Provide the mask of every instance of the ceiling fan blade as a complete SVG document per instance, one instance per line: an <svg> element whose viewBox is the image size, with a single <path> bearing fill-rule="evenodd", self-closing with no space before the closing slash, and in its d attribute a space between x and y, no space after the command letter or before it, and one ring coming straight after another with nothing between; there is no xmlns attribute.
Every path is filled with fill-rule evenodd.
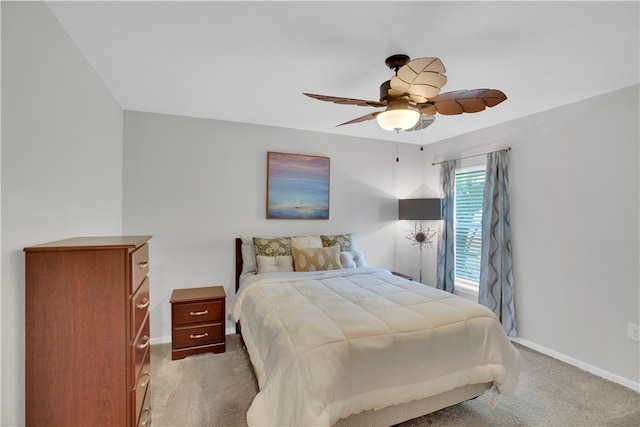
<svg viewBox="0 0 640 427"><path fill-rule="evenodd" d="M413 128L407 130L410 131L415 131L422 130L433 124L435 120L435 116L426 114L421 114L421 118L418 122Z"/></svg>
<svg viewBox="0 0 640 427"><path fill-rule="evenodd" d="M368 114L349 121L347 122L342 123L335 126L337 127L345 125L357 123L374 119L379 113L380 112L374 112Z"/></svg>
<svg viewBox="0 0 640 427"><path fill-rule="evenodd" d="M390 81L390 86L389 95L393 97L397 97L407 93L411 101L419 103L423 103L436 96L440 92L440 88L446 84L447 78L443 73L446 71L444 66L439 58L428 57L413 60L398 69L397 74Z"/></svg>
<svg viewBox="0 0 640 427"><path fill-rule="evenodd" d="M455 115L465 113L473 113L482 111L487 107L492 107L507 99L506 95L501 91L493 89L476 89L472 90L462 90L443 93L430 100L438 113L445 115Z"/></svg>
<svg viewBox="0 0 640 427"><path fill-rule="evenodd" d="M433 116L434 115L438 112L433 103L428 103L424 104L418 104L417 107L420 112L424 115L429 115Z"/></svg>
<svg viewBox="0 0 640 427"><path fill-rule="evenodd" d="M385 102L366 100L349 98L328 96L324 95L311 94L307 93L302 93L309 97L323 101L334 102L332 103L347 105L369 106L376 107L380 107L387 106Z"/></svg>

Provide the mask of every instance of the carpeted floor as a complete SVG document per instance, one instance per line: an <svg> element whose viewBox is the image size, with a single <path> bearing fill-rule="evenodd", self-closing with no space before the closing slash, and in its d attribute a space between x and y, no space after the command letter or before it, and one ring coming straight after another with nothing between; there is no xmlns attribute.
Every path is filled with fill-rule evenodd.
<svg viewBox="0 0 640 427"><path fill-rule="evenodd" d="M496 406L492 405L488 395L400 424L401 427L492 426L617 426L640 427L640 394L621 386L521 346L517 346L523 358L523 366L517 392L513 397L499 397ZM241 346L238 335L227 336L227 351L222 354L206 354L193 356L172 362L170 344L153 345L151 349L152 363L151 397L152 401L152 426L157 427L220 426L246 426L245 414L258 390L248 356Z"/></svg>

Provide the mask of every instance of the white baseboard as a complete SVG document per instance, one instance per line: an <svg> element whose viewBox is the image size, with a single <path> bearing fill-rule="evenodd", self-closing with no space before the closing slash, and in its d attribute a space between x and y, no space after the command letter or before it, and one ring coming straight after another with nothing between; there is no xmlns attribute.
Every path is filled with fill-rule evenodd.
<svg viewBox="0 0 640 427"><path fill-rule="evenodd" d="M162 344L171 343L171 336L164 336L166 337L161 337L151 338L150 343L152 344L150 345Z"/></svg>
<svg viewBox="0 0 640 427"><path fill-rule="evenodd" d="M521 338L510 338L512 341L551 357L574 366L578 368L591 373L595 375L629 388L637 392L640 392L640 383L633 381L597 367L588 364L584 362L534 343Z"/></svg>

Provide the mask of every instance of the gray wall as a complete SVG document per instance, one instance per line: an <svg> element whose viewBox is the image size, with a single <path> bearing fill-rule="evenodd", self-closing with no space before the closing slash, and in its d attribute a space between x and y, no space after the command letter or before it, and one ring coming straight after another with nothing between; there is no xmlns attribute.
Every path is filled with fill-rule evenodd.
<svg viewBox="0 0 640 427"><path fill-rule="evenodd" d="M77 235L120 234L122 226L122 150L123 115L122 109L43 3L2 1L2 154L1 175L2 223L1 227L2 283L0 290L2 359L1 364L1 425L19 425L24 423L24 255L22 249L26 246Z"/></svg>
<svg viewBox="0 0 640 427"><path fill-rule="evenodd" d="M420 165L416 160L396 163L396 145L385 142L278 128L192 118L125 111L124 198L124 232L128 234L148 233L155 236L150 245L152 264L151 276L153 292L151 330L154 342L170 340L171 326L169 297L174 288L220 285L226 288L228 308L234 303L234 239L242 235L287 235L356 233L358 247L363 249L369 264L391 269L394 264L394 250L398 235L397 206L398 193L408 193L420 178L411 174ZM330 220L265 220L267 163L268 150L330 157ZM234 328L234 323L228 319L227 328Z"/></svg>
<svg viewBox="0 0 640 427"><path fill-rule="evenodd" d="M426 146L426 181L437 186L439 167L430 166L433 161L459 157L508 146L514 147L510 154L512 240L514 257L515 303L519 337L528 345L604 376L612 378L638 389L640 380L640 344L627 339L627 323L640 324L639 213L639 89L638 85L462 136ZM435 281L435 259L428 266ZM482 161L481 157L462 162L467 164Z"/></svg>

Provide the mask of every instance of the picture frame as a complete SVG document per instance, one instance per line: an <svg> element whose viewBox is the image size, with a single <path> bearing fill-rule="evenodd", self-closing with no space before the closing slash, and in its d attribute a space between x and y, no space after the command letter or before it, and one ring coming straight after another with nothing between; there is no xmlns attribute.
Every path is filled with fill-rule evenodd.
<svg viewBox="0 0 640 427"><path fill-rule="evenodd" d="M267 192L266 219L314 219L329 220L330 183L330 158L321 156L275 152L269 151L267 155Z"/></svg>

